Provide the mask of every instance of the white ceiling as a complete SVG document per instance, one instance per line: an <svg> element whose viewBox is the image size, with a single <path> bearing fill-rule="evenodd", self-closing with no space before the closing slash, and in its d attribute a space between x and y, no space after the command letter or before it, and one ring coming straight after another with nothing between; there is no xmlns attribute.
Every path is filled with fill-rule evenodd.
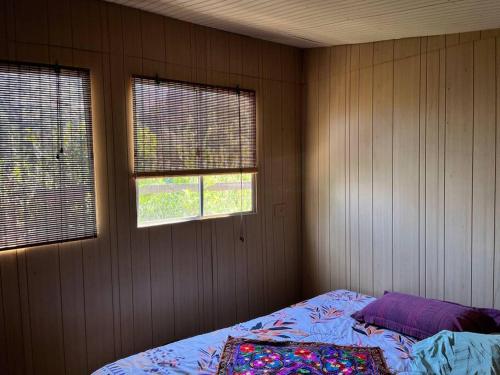
<svg viewBox="0 0 500 375"><path fill-rule="evenodd" d="M347 44L407 37L443 34L496 28L500 28L500 0L108 0L116 3L215 28L300 47L308 47Z"/></svg>

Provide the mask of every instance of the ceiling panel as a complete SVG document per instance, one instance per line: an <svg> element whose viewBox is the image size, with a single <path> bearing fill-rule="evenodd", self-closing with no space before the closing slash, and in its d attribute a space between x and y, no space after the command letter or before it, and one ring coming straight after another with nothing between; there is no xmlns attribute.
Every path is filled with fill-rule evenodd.
<svg viewBox="0 0 500 375"><path fill-rule="evenodd" d="M312 47L366 42L417 36L433 35L500 28L500 0L109 0L116 3L215 28L300 47Z"/></svg>

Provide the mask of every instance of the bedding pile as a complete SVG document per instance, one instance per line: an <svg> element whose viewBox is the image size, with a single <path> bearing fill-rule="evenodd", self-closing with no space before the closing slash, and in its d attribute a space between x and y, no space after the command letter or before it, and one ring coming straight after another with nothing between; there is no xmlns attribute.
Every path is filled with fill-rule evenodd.
<svg viewBox="0 0 500 375"><path fill-rule="evenodd" d="M411 372L417 374L440 374L444 375L453 374L500 374L500 335L471 333L469 332L453 332L445 330L431 337L421 341L414 345L413 350L414 359L411 364Z"/></svg>
<svg viewBox="0 0 500 375"><path fill-rule="evenodd" d="M350 315L377 299L372 297L346 290L337 290L307 300L265 316L227 328L179 341L139 353L107 365L96 371L94 375L165 374L216 374L224 346L229 336L257 340L275 341L316 342L334 344L342 346L377 347L382 349L389 370L393 373L403 373L409 370L411 358L411 349L416 340L412 338L390 330L378 328L369 324L359 323Z"/></svg>

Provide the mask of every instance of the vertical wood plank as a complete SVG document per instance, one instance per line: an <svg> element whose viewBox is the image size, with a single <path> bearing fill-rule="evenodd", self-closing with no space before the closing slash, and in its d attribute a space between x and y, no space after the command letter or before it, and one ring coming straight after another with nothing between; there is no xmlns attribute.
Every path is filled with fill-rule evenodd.
<svg viewBox="0 0 500 375"><path fill-rule="evenodd" d="M61 1L55 0L47 0L48 14L48 22L49 44L66 47L72 47L72 38L71 5L70 0L65 0Z"/></svg>
<svg viewBox="0 0 500 375"><path fill-rule="evenodd" d="M439 102L439 164L438 189L438 202L439 206L438 213L438 253L439 255L437 261L438 266L439 284L438 289L442 299L445 295L445 181L446 149L446 48L440 49Z"/></svg>
<svg viewBox="0 0 500 375"><path fill-rule="evenodd" d="M73 37L73 48L97 51L102 51L102 36L103 34L101 28L101 10L100 3L96 0L72 0L71 6L72 16L71 20L72 24L71 33Z"/></svg>
<svg viewBox="0 0 500 375"><path fill-rule="evenodd" d="M393 145L393 82L394 64L392 60L393 52L393 42L379 42L374 44L374 61L373 84L373 218L373 256L374 290L375 295L380 295L386 290L393 290L393 265L390 261L393 257L393 161L392 149Z"/></svg>
<svg viewBox="0 0 500 375"><path fill-rule="evenodd" d="M197 279L196 244L195 227L194 223L177 224L172 226L173 271L174 287L174 299L175 335L176 339L190 336L198 332L198 316Z"/></svg>
<svg viewBox="0 0 500 375"><path fill-rule="evenodd" d="M165 17L164 20L165 37L166 57L166 61L175 64L187 66L191 66L191 57L190 26L188 23Z"/></svg>
<svg viewBox="0 0 500 375"><path fill-rule="evenodd" d="M317 229L318 221L318 193L317 189L318 167L317 145L318 139L318 80L317 57L316 50L306 51L305 71L306 75L306 131L304 135L304 158L303 162L304 166L304 182L302 202L304 209L304 216L302 221L303 229L303 256L304 266L303 291L304 297L309 297L316 294L317 276L317 269L318 253L317 255L318 233Z"/></svg>
<svg viewBox="0 0 500 375"><path fill-rule="evenodd" d="M300 248L299 244L300 234L299 225L300 215L298 214L300 194L300 183L299 172L300 164L297 159L299 155L294 151L300 148L299 144L300 140L299 136L301 123L299 118L298 99L300 92L300 86L295 83L291 83L285 82L282 87L282 121L284 129L283 152L283 188L284 200L286 209L284 223L284 242L285 256L287 260L285 276L286 277L285 290L287 297L287 304L298 301L298 279L295 275L298 273Z"/></svg>
<svg viewBox="0 0 500 375"><path fill-rule="evenodd" d="M229 36L227 33L214 29L208 29L208 41L209 47L207 51L208 55L207 59L208 69L226 73L229 73L230 69L230 41Z"/></svg>
<svg viewBox="0 0 500 375"><path fill-rule="evenodd" d="M330 152L329 158L330 178L330 195L329 199L330 225L330 280L330 289L344 288L346 280L346 201L346 141L347 137L346 114L346 86L347 48L342 46L332 48L330 88L330 130L329 134ZM319 264L325 261L319 258Z"/></svg>
<svg viewBox="0 0 500 375"><path fill-rule="evenodd" d="M123 29L122 27L122 33L124 52L125 56L142 57L142 53L141 20L141 11L127 7L121 7Z"/></svg>
<svg viewBox="0 0 500 375"><path fill-rule="evenodd" d="M32 351L31 326L29 296L28 282L26 249L17 249L17 273L20 298L19 297L22 326L22 331L24 352L25 370L25 374L34 374L33 366Z"/></svg>
<svg viewBox="0 0 500 375"><path fill-rule="evenodd" d="M6 17L7 19L7 3L3 1L1 5L0 3L0 58L3 59L7 59L8 57L8 41L7 22Z"/></svg>
<svg viewBox="0 0 500 375"><path fill-rule="evenodd" d="M395 40L393 123L393 222L392 229L393 251L392 260L394 264L393 271L393 286L394 290L407 293L418 291L420 277L419 272L419 175L419 152L420 80L420 50L419 39L412 39Z"/></svg>
<svg viewBox="0 0 500 375"><path fill-rule="evenodd" d="M65 372L72 374L83 374L88 373L87 362L87 342L85 326L85 296L84 291L82 249L81 241L60 244L59 248L61 283L62 322L64 338L64 343L72 343L64 346L64 357L66 361L66 365Z"/></svg>
<svg viewBox="0 0 500 375"><path fill-rule="evenodd" d="M360 251L359 270L359 287L361 292L373 295L374 290L373 287L373 64L373 43L360 45L359 120L359 247Z"/></svg>
<svg viewBox="0 0 500 375"><path fill-rule="evenodd" d="M242 59L242 36L234 34L229 34L229 73L234 74L241 75L242 73L243 60Z"/></svg>
<svg viewBox="0 0 500 375"><path fill-rule="evenodd" d="M171 227L153 227L149 229L150 233L151 274L151 288L152 298L151 302L152 314L152 327L153 337L152 342L153 346L157 346L166 344L174 339L174 303L172 251L172 236Z"/></svg>
<svg viewBox="0 0 500 375"><path fill-rule="evenodd" d="M36 371L42 373L63 373L65 369L63 328L61 302L60 266L57 245L50 245L30 249L27 254L28 280L33 358L33 366Z"/></svg>
<svg viewBox="0 0 500 375"><path fill-rule="evenodd" d="M165 40L164 21L163 17L158 15L147 12L141 12L141 34L142 42L143 58L165 62Z"/></svg>
<svg viewBox="0 0 500 375"><path fill-rule="evenodd" d="M446 53L446 106L445 197L445 299L458 303L471 304L471 252L472 188L473 114L473 43L466 43L448 47Z"/></svg>
<svg viewBox="0 0 500 375"><path fill-rule="evenodd" d="M121 8L118 4L106 3L107 27L107 37L109 45L107 48L111 54L117 54L122 55L124 50L123 43L122 18Z"/></svg>
<svg viewBox="0 0 500 375"><path fill-rule="evenodd" d="M318 168L319 173L318 188L318 253L319 259L318 266L318 273L319 289L322 293L331 290L330 279L330 208L329 184L330 180L330 125L329 127L330 116L330 48L319 48L318 85Z"/></svg>
<svg viewBox="0 0 500 375"><path fill-rule="evenodd" d="M491 78L495 76L495 43L494 39L474 41L474 76L473 153L472 220L472 243L471 266L472 270L471 301L472 305L485 307L493 305L494 268L495 194L495 148L496 120L495 116L496 104L495 100L496 90L496 82Z"/></svg>
<svg viewBox="0 0 500 375"><path fill-rule="evenodd" d="M300 79L301 51L295 48L288 46L282 45L281 48L282 79L283 81L294 82L298 82Z"/></svg>
<svg viewBox="0 0 500 375"><path fill-rule="evenodd" d="M420 296L425 296L426 282L426 247L425 249L426 213L425 197L426 189L425 171L426 149L426 123L427 83L426 79L427 73L427 37L418 38L420 49L419 60L420 58L420 74L419 83L420 87L419 108L419 192L419 281L419 286L418 291Z"/></svg>
<svg viewBox="0 0 500 375"><path fill-rule="evenodd" d="M426 148L425 161L425 179L426 183L425 194L426 199L425 216L425 226L426 236L425 240L426 262L425 266L426 284L425 297L438 298L443 294L441 290L443 272L439 268L442 263L438 260L443 257L439 252L439 214L441 207L439 204L439 179L442 174L440 167L440 152L443 148L440 130L440 50L434 50L428 52L426 56L427 63L426 86L426 119L425 144ZM428 38L428 50L431 46L431 40Z"/></svg>
<svg viewBox="0 0 500 375"><path fill-rule="evenodd" d="M255 77L260 77L262 69L262 42L256 39L248 37L242 37L242 60L243 64L242 69L244 75Z"/></svg>
<svg viewBox="0 0 500 375"><path fill-rule="evenodd" d="M248 263L247 244L246 217L235 217L231 219L233 223L234 259L235 265L234 263L233 271L235 274L236 281L235 285L236 291L236 302L237 310L236 321L241 322L249 319L249 303L248 280ZM243 238L243 242L240 238L241 235Z"/></svg>
<svg viewBox="0 0 500 375"><path fill-rule="evenodd" d="M217 272L218 298L216 303L217 309L217 327L223 327L228 326L237 319L238 309L236 294L237 293L236 284L235 264L234 231L232 218L217 220L215 223L217 251Z"/></svg>
<svg viewBox="0 0 500 375"><path fill-rule="evenodd" d="M191 33L190 32L191 38L190 42L191 48L191 64L195 70L200 69L205 69L205 71L207 67L208 53L208 28L201 26L192 24L190 25Z"/></svg>
<svg viewBox="0 0 500 375"><path fill-rule="evenodd" d="M17 42L22 42L42 44L48 44L48 29L47 4L48 3L40 1L20 0L14 2L15 20L15 33Z"/></svg>
<svg viewBox="0 0 500 375"><path fill-rule="evenodd" d="M351 73L349 107L350 112L349 121L349 154L350 172L349 176L350 180L349 198L350 242L350 261L349 259L350 274L349 287L353 290L360 290L360 271L359 267L360 263L359 232L359 223L360 219L359 214L359 98L360 76L359 66L360 60L360 45L351 46L351 63L349 68Z"/></svg>
<svg viewBox="0 0 500 375"><path fill-rule="evenodd" d="M351 203L350 198L350 176L351 174L349 158L350 152L350 132L349 128L350 120L350 90L351 72L350 65L351 55L350 51L352 46L347 46L346 54L345 73L346 90L345 105L345 127L346 125L345 134L345 166L346 170L345 175L345 198L346 202L345 215L345 225L344 234L345 238L344 259L344 266L345 270L343 284L342 288L350 289L350 272L351 244L350 227L351 223L350 216L350 207Z"/></svg>
<svg viewBox="0 0 500 375"><path fill-rule="evenodd" d="M1 284L1 265L0 268L0 300L1 304L0 309L0 348L7 348L6 337L6 332L4 316L3 301L3 294ZM5 350L0 351L0 371L7 373L8 371L8 367L7 354Z"/></svg>
<svg viewBox="0 0 500 375"><path fill-rule="evenodd" d="M200 308L202 325L201 329L205 331L210 331L215 328L214 311L214 299L213 280L214 274L212 264L213 266L212 237L212 226L210 222L203 222L200 226L201 235L200 233L201 259L201 277L199 277L199 281L200 285L199 290Z"/></svg>
<svg viewBox="0 0 500 375"><path fill-rule="evenodd" d="M273 311L283 306L285 297L278 292L285 288L285 270L282 266L284 260L284 228L283 215L275 208L283 204L283 191L282 136L282 120L281 116L282 100L282 82L266 80L263 84L264 94L264 144L266 154L265 159L265 173L266 183L269 188L264 191L266 202L266 236L272 249L268 254L267 258L268 262L269 282L269 289L274 297L269 300L270 307Z"/></svg>
<svg viewBox="0 0 500 375"><path fill-rule="evenodd" d="M24 335L33 335L32 331L24 333L22 323L20 293L19 283L17 275L18 269L16 250L12 251L7 251L0 253L0 272L2 288L2 295L3 299L2 304L5 332L5 345L4 349L6 360L6 373L13 374L23 374L27 371L24 354L25 350L24 345Z"/></svg>
<svg viewBox="0 0 500 375"><path fill-rule="evenodd" d="M264 79L278 80L282 80L281 59L281 50L279 45L266 41L262 41L262 57L263 55L262 64L262 75Z"/></svg>
<svg viewBox="0 0 500 375"><path fill-rule="evenodd" d="M266 246L264 256L264 264L266 275L266 280L265 289L272 292L266 295L266 309L271 309L271 303L275 306L276 301L271 301L269 297L277 292L276 287L277 277L274 273L274 218L273 189L270 187L273 180L272 171L273 162L271 161L272 157L273 133L272 128L273 124L272 107L277 104L278 98L272 81L268 80L262 80L262 130L261 135L263 151L263 157L261 165L263 166L262 176L264 184L269 187L262 192L264 221L262 230Z"/></svg>

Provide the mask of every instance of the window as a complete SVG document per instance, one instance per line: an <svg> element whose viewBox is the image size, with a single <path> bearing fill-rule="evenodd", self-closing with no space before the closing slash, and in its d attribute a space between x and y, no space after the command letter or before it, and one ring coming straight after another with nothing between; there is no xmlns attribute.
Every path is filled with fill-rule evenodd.
<svg viewBox="0 0 500 375"><path fill-rule="evenodd" d="M132 77L134 125L134 169L136 181L137 207L137 223L139 227L210 217L255 211L255 176L257 171L255 93L251 91L140 77Z"/></svg>
<svg viewBox="0 0 500 375"><path fill-rule="evenodd" d="M89 74L88 70L26 64L0 63L0 250L87 238L96 237L95 197L93 167L92 132Z"/></svg>

